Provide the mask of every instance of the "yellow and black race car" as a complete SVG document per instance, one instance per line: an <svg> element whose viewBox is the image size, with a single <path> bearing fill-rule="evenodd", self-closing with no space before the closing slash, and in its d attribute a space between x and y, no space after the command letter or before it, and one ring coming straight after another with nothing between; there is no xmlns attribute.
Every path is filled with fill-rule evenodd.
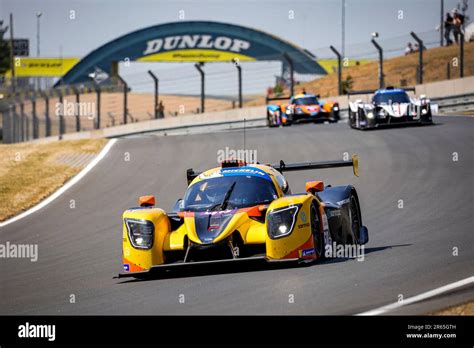
<svg viewBox="0 0 474 348"><path fill-rule="evenodd" d="M222 162L221 166L199 173L191 169L187 171L188 186L183 199L178 200L172 212L168 213L155 206L155 196L144 196L139 199L140 206L126 210L123 215L123 272L118 276L142 278L159 271L176 267L218 262L257 261L273 262L282 261L308 262L324 257L325 246L334 244L365 244L368 240L367 228L363 224L357 191L352 185L332 187L320 181L306 182L306 193L293 194L283 173L289 171L352 166L354 174L358 176L358 158L354 154L351 160L286 164L282 161L275 165L247 164L238 160L229 160Z"/></svg>

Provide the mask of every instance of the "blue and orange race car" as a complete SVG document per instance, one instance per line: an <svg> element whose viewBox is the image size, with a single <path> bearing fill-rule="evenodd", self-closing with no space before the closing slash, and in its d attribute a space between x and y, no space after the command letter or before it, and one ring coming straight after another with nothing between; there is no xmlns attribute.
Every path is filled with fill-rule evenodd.
<svg viewBox="0 0 474 348"><path fill-rule="evenodd" d="M329 101L325 102L318 100L319 95L317 95L302 93L304 94L298 94L291 97L287 97L267 98L267 102L274 100L289 100L289 103L275 104L267 105L267 125L271 127L283 125L284 126L288 126L295 122L302 121L325 122L323 121L336 122L340 119L339 112L339 103Z"/></svg>

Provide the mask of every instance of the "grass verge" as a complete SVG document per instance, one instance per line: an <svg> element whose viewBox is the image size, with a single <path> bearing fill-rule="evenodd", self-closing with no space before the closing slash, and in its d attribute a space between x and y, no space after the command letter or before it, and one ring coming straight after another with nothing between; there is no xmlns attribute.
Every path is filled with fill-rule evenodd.
<svg viewBox="0 0 474 348"><path fill-rule="evenodd" d="M73 176L81 170L84 166L71 166L59 160L65 156L74 156L84 154L97 154L108 141L104 139L90 139L92 140L62 141L44 144L35 144L29 143L0 145L0 221L3 221L33 206L54 192Z"/></svg>
<svg viewBox="0 0 474 348"><path fill-rule="evenodd" d="M474 314L474 301L470 301L465 303L447 308L436 312L432 313L432 315L464 315L473 316Z"/></svg>

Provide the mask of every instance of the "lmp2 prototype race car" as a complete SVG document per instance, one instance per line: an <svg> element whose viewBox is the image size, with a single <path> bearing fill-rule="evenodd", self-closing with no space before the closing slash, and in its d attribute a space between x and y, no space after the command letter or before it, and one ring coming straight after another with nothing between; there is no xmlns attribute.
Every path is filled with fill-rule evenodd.
<svg viewBox="0 0 474 348"><path fill-rule="evenodd" d="M289 102L281 104L267 105L267 125L271 127L283 125L284 126L288 126L295 122L304 120L308 121L319 122L323 121L336 122L340 119L339 114L339 106L337 102L323 102L318 100L319 96L317 95L303 93L290 97L267 98L267 102L274 100L289 100Z"/></svg>
<svg viewBox="0 0 474 348"><path fill-rule="evenodd" d="M261 261L265 264L284 261L307 262L323 258L326 245L355 245L368 243L367 227L363 226L358 194L352 185L332 187L320 181L306 182L306 192L293 195L282 172L302 170L352 166L354 174L358 176L358 158L354 154L351 161L335 161L286 164L282 161L276 165L248 164L239 160L222 161L221 166L199 173L191 169L187 171L188 186L183 199L179 199L170 214L155 206L155 196L143 196L139 198L140 206L126 210L123 215L123 272L118 276L141 278L177 267L213 263Z"/></svg>
<svg viewBox="0 0 474 348"><path fill-rule="evenodd" d="M385 126L416 124L432 124L432 114L430 100L423 95L418 98L409 98L407 91L415 91L415 88L407 88L403 89L399 88L388 87L385 89L381 89L374 91L362 91L350 92L349 96L359 94L374 94L370 103L364 103L360 98L354 102L349 102L349 124L351 128L358 129L367 129Z"/></svg>

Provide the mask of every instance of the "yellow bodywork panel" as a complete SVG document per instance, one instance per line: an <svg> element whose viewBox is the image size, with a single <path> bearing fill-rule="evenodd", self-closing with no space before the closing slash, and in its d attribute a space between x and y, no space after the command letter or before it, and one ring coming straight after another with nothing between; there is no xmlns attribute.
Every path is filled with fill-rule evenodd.
<svg viewBox="0 0 474 348"><path fill-rule="evenodd" d="M162 209L156 208L152 208L150 209L144 209L128 210L123 213L123 258L124 264L130 264L130 269L135 271L140 270L147 270L152 266L164 263L163 250L164 241L170 230L170 223L166 214ZM146 250L134 248L131 243L128 229L125 222L125 219L146 220L151 221L154 226L154 240L151 249Z"/></svg>
<svg viewBox="0 0 474 348"><path fill-rule="evenodd" d="M226 227L212 243L217 243L227 238L235 232L239 233L245 244L264 244L266 240L266 229L265 224L249 218L247 212L243 211L233 215ZM185 217L184 224L179 228L171 233L169 237L165 239L165 250L184 250L184 239L186 235L190 241L195 244L203 244L196 232L194 217Z"/></svg>
<svg viewBox="0 0 474 348"><path fill-rule="evenodd" d="M267 238L266 247L267 257L274 259L297 258L301 256L299 252L304 248L310 248L314 247L312 237L310 222L310 206L315 196L309 195L291 196L283 197L272 202L268 209L267 216L275 209L300 205L297 215L293 230L290 234L284 237L275 239Z"/></svg>
<svg viewBox="0 0 474 348"><path fill-rule="evenodd" d="M163 248L165 251L178 250L184 250L185 244L185 238L187 234L186 228L185 224L182 224L178 229L166 235Z"/></svg>
<svg viewBox="0 0 474 348"><path fill-rule="evenodd" d="M266 225L258 222L251 219L248 219L239 229L239 231L245 244L266 244L267 234Z"/></svg>
<svg viewBox="0 0 474 348"><path fill-rule="evenodd" d="M185 217L184 219L184 223L187 235L189 240L194 243L199 244L201 244L200 240L197 234L195 226L195 222L194 217Z"/></svg>

